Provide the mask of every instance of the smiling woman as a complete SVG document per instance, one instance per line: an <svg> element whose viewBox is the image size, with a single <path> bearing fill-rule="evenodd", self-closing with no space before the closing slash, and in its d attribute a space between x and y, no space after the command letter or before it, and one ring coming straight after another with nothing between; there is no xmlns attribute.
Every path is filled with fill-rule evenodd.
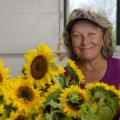
<svg viewBox="0 0 120 120"><path fill-rule="evenodd" d="M75 62L78 67L82 72L85 78L85 82L79 85L83 88L84 88L85 84L90 83L103 82L108 84L109 85L113 85L118 89L119 89L120 83L120 73L119 75L120 67L120 60L116 58L113 58L113 53L112 34L112 26L110 22L104 17L97 13L93 11L85 9L80 9L80 8L72 11L72 13L70 14L68 23L66 27L66 30L63 35L64 35L64 40L66 48L67 52L68 50L69 58L70 58L75 61ZM114 119L114 120L118 120L120 116L120 110ZM66 71L67 75L70 71Z"/></svg>

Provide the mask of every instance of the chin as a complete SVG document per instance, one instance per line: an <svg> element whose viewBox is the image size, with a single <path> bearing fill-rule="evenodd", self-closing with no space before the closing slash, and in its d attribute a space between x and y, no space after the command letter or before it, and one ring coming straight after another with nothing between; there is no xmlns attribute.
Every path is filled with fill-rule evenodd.
<svg viewBox="0 0 120 120"><path fill-rule="evenodd" d="M79 58L82 60L86 61L90 61L95 59L97 57L89 56L80 56Z"/></svg>

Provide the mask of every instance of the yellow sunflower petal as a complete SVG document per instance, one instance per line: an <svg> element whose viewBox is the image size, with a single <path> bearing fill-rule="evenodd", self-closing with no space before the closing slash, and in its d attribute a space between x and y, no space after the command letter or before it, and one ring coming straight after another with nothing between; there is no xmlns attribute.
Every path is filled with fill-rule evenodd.
<svg viewBox="0 0 120 120"><path fill-rule="evenodd" d="M82 72L75 63L75 62L70 59L68 59L67 62L69 66L73 69L73 72L74 70L79 80L79 83L83 83L85 79L84 80L84 76Z"/></svg>
<svg viewBox="0 0 120 120"><path fill-rule="evenodd" d="M10 78L9 71L10 73L10 69L8 68L4 68L4 63L2 59L0 59L0 84L5 84L6 80L8 80Z"/></svg>
<svg viewBox="0 0 120 120"><path fill-rule="evenodd" d="M113 85L109 85L106 83L101 82L97 82L95 83L88 83L85 87L87 92L88 91L89 92L93 89L99 87L103 88L104 90L113 92L120 100L120 91L116 89Z"/></svg>

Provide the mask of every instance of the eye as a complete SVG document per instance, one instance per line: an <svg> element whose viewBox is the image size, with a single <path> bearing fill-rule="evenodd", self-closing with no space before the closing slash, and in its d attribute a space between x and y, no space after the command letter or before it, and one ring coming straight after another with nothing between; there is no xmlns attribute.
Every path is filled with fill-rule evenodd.
<svg viewBox="0 0 120 120"><path fill-rule="evenodd" d="M91 38L95 38L96 37L96 33L95 32L91 32L90 34L89 32L89 37Z"/></svg>
<svg viewBox="0 0 120 120"><path fill-rule="evenodd" d="M81 34L72 34L72 38L74 39L78 39L81 40L82 38Z"/></svg>

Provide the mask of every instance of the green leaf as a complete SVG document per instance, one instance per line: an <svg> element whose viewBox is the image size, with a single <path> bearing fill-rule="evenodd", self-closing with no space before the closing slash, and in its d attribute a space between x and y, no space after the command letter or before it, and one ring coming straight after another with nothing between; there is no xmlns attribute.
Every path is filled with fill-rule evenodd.
<svg viewBox="0 0 120 120"><path fill-rule="evenodd" d="M65 88L67 84L67 82L66 78L63 74L57 77L52 78L53 82L60 84L62 88Z"/></svg>
<svg viewBox="0 0 120 120"><path fill-rule="evenodd" d="M49 113L45 113L44 118L44 120L52 120L52 115Z"/></svg>
<svg viewBox="0 0 120 120"><path fill-rule="evenodd" d="M67 120L67 118L64 113L60 110L54 110L52 113L52 120Z"/></svg>
<svg viewBox="0 0 120 120"><path fill-rule="evenodd" d="M101 106L98 111L99 118L102 118L99 120L112 120L115 114L114 113L110 107L106 106Z"/></svg>
<svg viewBox="0 0 120 120"><path fill-rule="evenodd" d="M46 100L46 104L52 99L55 101L60 101L58 100L59 96L59 93L60 95L61 91L62 90L58 89L53 92L54 93L49 94Z"/></svg>
<svg viewBox="0 0 120 120"><path fill-rule="evenodd" d="M53 108L57 108L62 109L60 104L55 102L55 101L51 99L47 104L48 105L52 106Z"/></svg>
<svg viewBox="0 0 120 120"><path fill-rule="evenodd" d="M81 120L100 120L99 116L90 112L86 113L88 114L81 115ZM107 119L106 118L106 120L107 120Z"/></svg>
<svg viewBox="0 0 120 120"><path fill-rule="evenodd" d="M64 113L65 112L63 112L60 110L53 110L53 111L49 113L45 113L44 120L72 120L72 119L67 117Z"/></svg>
<svg viewBox="0 0 120 120"><path fill-rule="evenodd" d="M94 98L90 99L90 100L83 103L80 107L83 114L87 112L91 109L91 105L95 102L95 99Z"/></svg>
<svg viewBox="0 0 120 120"><path fill-rule="evenodd" d="M116 109L118 106L118 99L115 97L111 97L113 98L108 98L108 104L113 110L117 110Z"/></svg>

